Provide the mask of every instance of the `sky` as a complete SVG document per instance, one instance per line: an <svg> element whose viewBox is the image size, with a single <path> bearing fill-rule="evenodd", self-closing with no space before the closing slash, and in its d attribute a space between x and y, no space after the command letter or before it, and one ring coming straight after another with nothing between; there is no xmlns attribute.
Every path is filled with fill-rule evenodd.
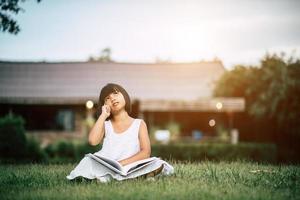
<svg viewBox="0 0 300 200"><path fill-rule="evenodd" d="M91 56L100 55L101 50L108 47L112 52L111 56L114 61L121 62L151 63L161 60L176 62L187 62L208 61L219 58L227 69L231 69L237 64L257 65L266 53L277 53L284 52L288 55L300 56L300 1L296 0L176 0L66 0L44 0L40 3L30 0L20 4L26 10L15 17L21 28L21 32L16 35L0 32L0 60L25 61L46 61L50 62L69 61L85 61Z"/></svg>

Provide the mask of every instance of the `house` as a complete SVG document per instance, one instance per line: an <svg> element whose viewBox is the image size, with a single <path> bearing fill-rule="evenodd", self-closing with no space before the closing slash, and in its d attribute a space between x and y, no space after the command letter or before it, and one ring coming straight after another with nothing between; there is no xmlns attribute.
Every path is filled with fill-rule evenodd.
<svg viewBox="0 0 300 200"><path fill-rule="evenodd" d="M122 85L128 92L132 100L133 110L132 116L142 118L146 121L148 128L161 126L171 120L176 121L181 124L183 136L189 136L193 130L197 129L209 134L213 134L213 127L208 123L212 120L222 121L226 123L231 121L231 113L243 111L245 106L244 98L212 98L214 83L225 71L221 61L185 63L126 63L76 62L14 62L0 61L0 115L2 116L10 112L22 115L26 121L26 129L29 134L47 138L49 142L58 138L85 138L88 132L86 119L96 118L97 103L101 88L108 83L116 83Z"/></svg>

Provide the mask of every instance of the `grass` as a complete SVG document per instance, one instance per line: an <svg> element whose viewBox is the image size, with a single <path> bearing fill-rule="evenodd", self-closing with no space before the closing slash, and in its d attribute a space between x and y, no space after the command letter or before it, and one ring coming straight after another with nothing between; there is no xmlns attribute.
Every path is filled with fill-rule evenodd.
<svg viewBox="0 0 300 200"><path fill-rule="evenodd" d="M72 182L64 177L74 168L76 164L47 165L38 164L16 165L0 165L0 199L103 199L189 199L294 199L300 199L300 166L278 166L246 162L242 161L238 162L224 162L214 163L209 161L198 163L186 163L170 162L174 167L176 173L170 176L160 177L156 177L155 180L138 179L122 181L114 181L107 183L97 183L96 180L89 181L83 178Z"/></svg>

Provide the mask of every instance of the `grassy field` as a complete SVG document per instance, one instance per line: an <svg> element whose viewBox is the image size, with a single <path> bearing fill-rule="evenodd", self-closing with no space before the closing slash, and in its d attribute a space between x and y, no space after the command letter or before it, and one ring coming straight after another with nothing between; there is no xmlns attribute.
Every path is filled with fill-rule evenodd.
<svg viewBox="0 0 300 200"><path fill-rule="evenodd" d="M178 163L172 162L176 172L174 175L166 177L157 177L153 180L142 179L128 180L122 182L114 181L107 183L98 183L94 180L90 181L82 179L72 182L68 181L65 177L73 168L76 164L54 165L39 165L35 164L21 165L0 165L0 199L106 199L232 199L300 199L300 166L278 166L244 162L225 162L215 163L211 162L193 163Z"/></svg>

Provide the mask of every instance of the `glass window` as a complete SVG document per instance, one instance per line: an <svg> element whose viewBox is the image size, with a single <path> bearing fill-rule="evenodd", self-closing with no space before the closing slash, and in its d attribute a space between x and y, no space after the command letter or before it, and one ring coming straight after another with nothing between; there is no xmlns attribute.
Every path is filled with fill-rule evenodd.
<svg viewBox="0 0 300 200"><path fill-rule="evenodd" d="M56 119L56 123L59 130L72 131L74 130L74 112L70 109L62 109L57 112Z"/></svg>

